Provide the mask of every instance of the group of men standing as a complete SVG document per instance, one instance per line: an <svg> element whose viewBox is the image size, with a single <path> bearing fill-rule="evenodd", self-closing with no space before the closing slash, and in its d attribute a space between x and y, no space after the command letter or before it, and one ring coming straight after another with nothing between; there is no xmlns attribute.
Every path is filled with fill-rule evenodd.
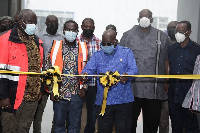
<svg viewBox="0 0 200 133"><path fill-rule="evenodd" d="M81 28L83 32L78 38L79 27L77 23L72 20L66 21L63 27L63 34L57 34L59 24L57 16L51 15L47 16L45 23L47 27L45 32L38 35L40 39L35 35L35 31L37 22L37 17L35 13L28 9L24 9L19 14L19 19L12 29L5 32L0 36L0 69L14 71L41 72L41 70L46 70L54 66L59 66L61 74L86 75L81 77L62 77L62 82L59 88L59 96L48 92L48 86L44 86L40 82L40 77L34 75L0 74L0 99L1 115L2 133L28 133L33 120L34 133L40 133L42 117L49 95L53 103L54 117L53 122L52 131L56 133L65 133L67 128L67 133L79 133L81 126L81 117L84 98L86 99L87 115L87 122L84 133L93 133L95 130L95 123L98 118L98 133L112 133L114 124L117 133L136 133L137 121L141 111L143 116L143 133L157 133L159 127L160 133L169 132L169 115L172 123L172 132L177 133L188 132L195 133L199 133L199 128L196 114L188 109L181 106L192 84L192 80L148 78L134 78L126 75L166 75L192 74L196 58L200 53L200 46L189 38L191 31L191 25L189 21L171 22L167 28L167 34L151 26L153 20L152 13L149 9L144 9L139 12L138 24L131 29L123 34L120 42L116 39L117 33L115 25L108 25L102 36L101 42L93 33L95 29L95 21L91 18L85 18L82 22ZM116 84L110 87L105 97L105 90L98 77L91 77L87 75L100 75L109 71L113 73L117 71L121 75ZM102 102L106 102L106 110L102 115Z"/></svg>

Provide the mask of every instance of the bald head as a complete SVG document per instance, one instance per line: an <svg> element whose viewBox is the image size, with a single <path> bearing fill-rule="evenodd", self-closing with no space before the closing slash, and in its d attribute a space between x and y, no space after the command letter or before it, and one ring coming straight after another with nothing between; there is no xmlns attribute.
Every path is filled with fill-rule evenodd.
<svg viewBox="0 0 200 133"><path fill-rule="evenodd" d="M109 29L105 31L104 30L102 37L102 42L106 42L115 43L116 41L116 32L113 30Z"/></svg>
<svg viewBox="0 0 200 133"><path fill-rule="evenodd" d="M54 15L48 15L46 18L46 22L49 21L58 21L57 17Z"/></svg>
<svg viewBox="0 0 200 133"><path fill-rule="evenodd" d="M32 18L35 17L36 19L36 15L35 12L31 11L33 10L28 9L24 9L20 11L19 15L19 19L23 19L23 20L28 18Z"/></svg>
<svg viewBox="0 0 200 133"><path fill-rule="evenodd" d="M94 20L91 18L86 18L82 21L82 25L83 25L88 22L93 24L94 26Z"/></svg>
<svg viewBox="0 0 200 133"><path fill-rule="evenodd" d="M172 21L167 25L167 29L174 28L176 28L177 24L177 21Z"/></svg>
<svg viewBox="0 0 200 133"><path fill-rule="evenodd" d="M139 12L139 17L142 18L143 17L152 18L152 12L148 9L144 9Z"/></svg>

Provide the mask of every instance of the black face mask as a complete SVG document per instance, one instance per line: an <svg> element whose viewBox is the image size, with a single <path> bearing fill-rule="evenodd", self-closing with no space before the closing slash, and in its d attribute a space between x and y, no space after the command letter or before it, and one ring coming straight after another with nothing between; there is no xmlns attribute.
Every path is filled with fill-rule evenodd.
<svg viewBox="0 0 200 133"><path fill-rule="evenodd" d="M0 29L1 31L2 32L12 29L13 25L11 24L4 24L6 25L2 25Z"/></svg>
<svg viewBox="0 0 200 133"><path fill-rule="evenodd" d="M175 29L171 30L166 31L168 32L168 36L169 36L171 40L175 40Z"/></svg>
<svg viewBox="0 0 200 133"><path fill-rule="evenodd" d="M88 38L92 37L93 35L94 30L90 29L83 29L83 35Z"/></svg>
<svg viewBox="0 0 200 133"><path fill-rule="evenodd" d="M47 25L47 27L48 31L55 34L57 32L58 28L58 24L56 23L57 24L51 23Z"/></svg>

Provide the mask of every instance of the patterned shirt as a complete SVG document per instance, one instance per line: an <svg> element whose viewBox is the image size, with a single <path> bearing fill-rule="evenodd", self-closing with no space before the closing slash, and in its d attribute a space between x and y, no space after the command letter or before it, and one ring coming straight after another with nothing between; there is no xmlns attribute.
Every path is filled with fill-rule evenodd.
<svg viewBox="0 0 200 133"><path fill-rule="evenodd" d="M28 58L28 72L41 72L40 65L41 61L40 52L38 47L35 41L35 40L34 36L29 36L29 39L25 38L20 30L18 30L18 33L19 37L24 44L25 44L27 52ZM24 100L27 101L37 101L40 91L41 85L40 76L38 75L27 75L25 90L24 95Z"/></svg>
<svg viewBox="0 0 200 133"><path fill-rule="evenodd" d="M139 75L153 75L156 73L155 68L156 68L157 48L157 44L156 44L158 29L151 27L150 31L146 33L141 32L141 27L139 26L134 26L133 28L128 31L124 33L120 41L120 45L127 47L129 47L133 52L134 53L138 69L139 69ZM151 78L136 78L133 84L133 92L135 97L141 98L154 99L167 100L167 94L164 90L164 79L158 79L157 82L157 88L155 88L155 79ZM161 35L160 39L161 41L161 50L160 54L159 63L158 74L162 75L165 74L165 62L167 59L167 49L169 45L169 41L168 37L164 32L160 31Z"/></svg>
<svg viewBox="0 0 200 133"><path fill-rule="evenodd" d="M82 36L82 33L78 39L78 40L82 42L86 42L88 50L88 61L90 59L92 55L100 49L100 43L101 41L97 38L96 38L94 34L93 37L91 41L89 41L85 40ZM93 79L92 77L90 81L88 81L88 86L95 86L96 84L96 78L94 77Z"/></svg>
<svg viewBox="0 0 200 133"><path fill-rule="evenodd" d="M65 74L72 74L77 75L78 73L78 43L77 41L76 45L70 46L65 43L64 42L62 46L63 64L63 69L62 73ZM60 89L59 92L60 97L58 98L62 99L71 100L71 95L77 95L78 93L79 85L79 81L77 77L62 77L62 84ZM49 53L46 60L46 68L50 68L51 66L50 51Z"/></svg>
<svg viewBox="0 0 200 133"><path fill-rule="evenodd" d="M102 73L106 73L108 70L113 72L117 71L121 74L125 73L125 72L129 75L134 75L138 74L138 70L136 64L134 56L131 50L128 48L117 45L117 46L112 54L105 54L102 49L97 52L95 52L83 70L83 72L87 72L90 75L97 73L98 74ZM133 96L131 82L134 78L129 78L128 82L124 83L119 82L115 85L110 88L108 92L107 99L107 105L111 105L127 103L135 101ZM97 86L96 105L101 105L103 100L103 96L104 88L99 82L99 77L97 77Z"/></svg>

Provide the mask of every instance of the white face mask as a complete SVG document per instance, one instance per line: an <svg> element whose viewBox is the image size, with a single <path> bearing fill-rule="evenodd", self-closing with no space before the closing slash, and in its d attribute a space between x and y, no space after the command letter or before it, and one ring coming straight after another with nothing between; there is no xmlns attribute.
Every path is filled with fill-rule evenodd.
<svg viewBox="0 0 200 133"><path fill-rule="evenodd" d="M177 32L175 35L176 41L179 43L183 42L186 38L185 33L186 33L188 32L183 33Z"/></svg>
<svg viewBox="0 0 200 133"><path fill-rule="evenodd" d="M144 28L148 27L151 23L150 24L150 19L146 17L142 17L139 21L139 25Z"/></svg>
<svg viewBox="0 0 200 133"><path fill-rule="evenodd" d="M72 42L76 39L77 35L77 33L75 32L69 31L65 31L65 35L64 35L66 39L70 42Z"/></svg>
<svg viewBox="0 0 200 133"><path fill-rule="evenodd" d="M23 27L22 27L24 30L28 35L32 35L35 34L36 26L35 24L26 24L22 21L26 26L25 30Z"/></svg>

